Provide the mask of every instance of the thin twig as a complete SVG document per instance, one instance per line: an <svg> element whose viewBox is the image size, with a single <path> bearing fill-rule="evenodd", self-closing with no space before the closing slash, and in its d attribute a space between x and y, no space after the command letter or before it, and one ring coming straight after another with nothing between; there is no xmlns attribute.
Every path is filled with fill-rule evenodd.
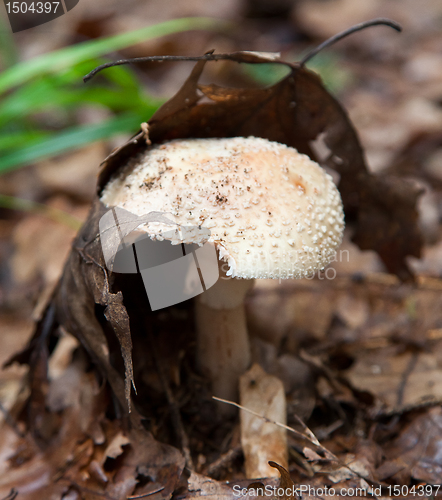
<svg viewBox="0 0 442 500"><path fill-rule="evenodd" d="M300 65L302 66L304 65L321 51L326 48L332 45L342 39L356 32L360 31L369 27L380 25L387 26L392 28L401 33L402 28L399 24L394 21L384 18L377 18L372 20L360 23L340 33L331 37L312 50L301 60Z"/></svg>
<svg viewBox="0 0 442 500"><path fill-rule="evenodd" d="M293 68L293 64L279 59L279 53L266 53L243 51L229 53L215 54L213 50L201 56L152 56L124 59L103 64L97 67L83 77L83 81L86 83L101 71L107 68L134 63L151 62L176 61L207 61L230 60L236 62L258 63L271 62L286 65ZM323 49L328 47L340 40L356 32L372 26L381 25L390 27L400 32L402 29L400 25L392 20L381 18L377 18L354 26L330 38L308 53L301 61L298 65L303 66Z"/></svg>
<svg viewBox="0 0 442 500"><path fill-rule="evenodd" d="M101 497L105 499L106 500L118 500L114 497L109 496L107 492L102 492L83 486L82 486L73 480L71 479L65 478L67 479L65 480L69 482L71 488L78 490L80 494L84 493L88 493L91 495Z"/></svg>
<svg viewBox="0 0 442 500"><path fill-rule="evenodd" d="M421 410L438 406L442 406L442 398L432 398L427 400L412 404L405 405L399 408L398 407L387 410L380 410L370 415L373 420L378 420L391 417L398 415L400 416L406 413L418 410Z"/></svg>
<svg viewBox="0 0 442 500"><path fill-rule="evenodd" d="M370 480L356 471L355 471L348 465L344 463L335 455L326 448L320 444L313 432L297 417L297 418L302 424L303 428L308 431L308 436L290 427L286 425L272 420L237 403L213 396L212 397L214 400L229 404L254 415L268 422L285 429L299 437L308 441L318 449L323 452L326 457L331 461L335 461L340 467L347 469L358 477L365 480ZM312 434L313 439L309 437Z"/></svg>
<svg viewBox="0 0 442 500"><path fill-rule="evenodd" d="M127 500L135 500L148 497L149 496L160 492L164 490L164 486L157 489L147 493L140 495L131 496L127 497Z"/></svg>
<svg viewBox="0 0 442 500"><path fill-rule="evenodd" d="M252 56L247 62L252 63L258 63L262 62L273 62L290 66L292 64L278 60L280 53L264 53L243 51L239 52L216 54L212 51L200 56L150 56L127 59L120 60L103 64L97 67L83 77L84 84L85 83L92 79L96 74L105 69L116 66L130 64L134 63L149 62L178 61L208 61L229 60L237 62L246 62L244 56ZM255 56L255 60L252 58Z"/></svg>
<svg viewBox="0 0 442 500"><path fill-rule="evenodd" d="M307 435L313 443L320 447L321 447L321 445L319 441L315 435L302 420L298 415L294 414L293 415L296 420L301 426Z"/></svg>
<svg viewBox="0 0 442 500"><path fill-rule="evenodd" d="M318 439L318 440L327 438L327 437L338 429L343 426L344 422L343 420L336 420L336 421L329 425L316 431Z"/></svg>
<svg viewBox="0 0 442 500"><path fill-rule="evenodd" d="M277 422L266 417L237 403L227 400L213 396L212 397L213 399L236 407L262 419L268 423L271 423L277 426L285 429L301 438L306 439L311 442L312 442L312 439L304 434L284 424ZM312 443L317 446L321 447L318 441L316 439L316 443L314 442Z"/></svg>

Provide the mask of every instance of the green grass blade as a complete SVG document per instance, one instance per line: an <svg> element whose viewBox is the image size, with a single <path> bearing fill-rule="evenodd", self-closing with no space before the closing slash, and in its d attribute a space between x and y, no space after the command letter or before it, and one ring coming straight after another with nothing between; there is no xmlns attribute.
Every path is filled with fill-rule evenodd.
<svg viewBox="0 0 442 500"><path fill-rule="evenodd" d="M47 139L50 134L51 133L43 131L37 130L21 130L13 132L5 133L0 134L0 156L0 164L5 150L11 150L21 148L23 144L34 143Z"/></svg>
<svg viewBox="0 0 442 500"><path fill-rule="evenodd" d="M10 28L7 23L5 16L0 15L0 52L2 63L3 69L12 66L18 62L18 52L14 41L12 32Z"/></svg>
<svg viewBox="0 0 442 500"><path fill-rule="evenodd" d="M135 89L129 92L124 89L116 89L103 87L85 86L79 89L70 87L62 88L48 85L46 91L44 85L39 88L34 86L31 92L25 92L26 86L6 98L0 105L0 127L14 120L40 112L54 110L62 108L66 110L86 104L103 106L114 111L126 111L151 112L159 107L164 101L152 97ZM43 99L50 94L50 100Z"/></svg>
<svg viewBox="0 0 442 500"><path fill-rule="evenodd" d="M142 121L151 118L148 116L141 118L138 113L128 113L102 123L72 128L60 133L56 134L49 138L36 144L29 145L7 154L3 155L0 161L0 173L2 173L23 166L37 162L55 155L61 154L99 140L107 139L117 134L136 131Z"/></svg>
<svg viewBox="0 0 442 500"><path fill-rule="evenodd" d="M47 73L59 72L87 59L92 59L114 51L122 49L140 42L179 32L191 30L218 30L226 29L230 24L216 19L199 17L190 17L171 20L134 31L96 40L84 42L20 63L5 71L0 76L0 94L37 76Z"/></svg>
<svg viewBox="0 0 442 500"><path fill-rule="evenodd" d="M73 66L61 74L48 74L39 76L10 92L0 99L0 128L13 120L18 121L37 112L53 109L83 102L95 102L100 105L104 105L114 109L123 109L127 111L131 109L137 109L145 103L149 105L158 105L162 103L150 96L140 85L134 72L129 67L120 67L110 68L104 75L106 83L101 79L88 85L83 85L82 76L92 67L102 63L104 59L93 59ZM101 90L105 95L100 97Z"/></svg>

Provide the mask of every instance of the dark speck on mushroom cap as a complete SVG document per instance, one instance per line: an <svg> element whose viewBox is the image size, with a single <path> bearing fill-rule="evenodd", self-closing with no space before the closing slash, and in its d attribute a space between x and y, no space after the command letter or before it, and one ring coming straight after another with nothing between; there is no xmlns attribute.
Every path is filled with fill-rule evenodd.
<svg viewBox="0 0 442 500"><path fill-rule="evenodd" d="M285 145L254 137L244 138L175 140L152 148L138 157L131 160L106 186L100 199L108 206L119 206L139 215L154 211L173 213L176 223L184 225L196 225L209 228L211 232L210 240L216 244L221 257L229 263L229 275L242 278L298 278L309 276L329 263L341 242L344 225L343 209L340 195L330 175L308 157ZM145 231L150 233L154 230L146 226Z"/></svg>

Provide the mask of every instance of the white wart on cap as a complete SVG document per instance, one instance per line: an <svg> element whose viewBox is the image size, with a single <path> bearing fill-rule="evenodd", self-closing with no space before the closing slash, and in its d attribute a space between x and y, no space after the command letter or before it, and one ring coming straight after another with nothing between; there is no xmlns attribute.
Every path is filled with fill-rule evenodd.
<svg viewBox="0 0 442 500"><path fill-rule="evenodd" d="M338 191L331 177L317 164L294 149L278 143L259 138L241 138L176 140L153 147L138 157L131 160L106 186L101 195L101 201L108 206L119 206L137 215L142 215L152 211L161 211L174 214L176 223L183 225L200 225L211 230L210 240L216 244L220 257L227 261L229 269L226 275L241 278L300 278L312 275L331 261L337 248L341 242L344 225L342 202ZM161 237L161 231L145 227L152 237Z"/></svg>

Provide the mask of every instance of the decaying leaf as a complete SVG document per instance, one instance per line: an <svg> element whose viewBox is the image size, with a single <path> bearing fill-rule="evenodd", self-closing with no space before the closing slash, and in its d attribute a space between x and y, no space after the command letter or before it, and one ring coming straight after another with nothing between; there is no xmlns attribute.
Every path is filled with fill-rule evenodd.
<svg viewBox="0 0 442 500"><path fill-rule="evenodd" d="M2 475L0 481L0 497L15 488L22 500L38 500L42 498L62 498L69 494L88 500L103 498L110 500L126 500L129 495L139 492L138 484L148 482L161 485L161 493L155 499L169 498L174 490L184 468L184 460L177 449L158 442L142 428L132 423L132 429L125 429L121 422L109 419L104 415L109 404L104 386L100 387L95 374L89 371L83 351L77 351L72 362L49 387L48 403L52 412L39 412L38 443L30 433L19 437L4 424L0 433L3 440L9 435L10 444L6 447L2 441L3 453L7 452L9 456L1 456ZM66 389L63 398L55 398L55 394L61 394L61 385Z"/></svg>
<svg viewBox="0 0 442 500"><path fill-rule="evenodd" d="M411 478L417 481L422 481L432 484L440 484L442 475L442 408L433 408L421 414L408 425L404 427L399 436L390 443L386 451L386 460L376 471L380 480L394 479L400 484L407 484Z"/></svg>
<svg viewBox="0 0 442 500"><path fill-rule="evenodd" d="M399 410L403 408L417 406L422 402L437 401L442 400L442 374L440 368L440 360L432 353L403 353L395 347L383 347L365 356L361 356L349 372L349 380L360 390L372 391L379 399L379 405L389 410Z"/></svg>
<svg viewBox="0 0 442 500"><path fill-rule="evenodd" d="M287 500L296 495L290 494L291 490L295 488L295 486L292 480L288 471L282 466L272 461L269 461L269 465L274 468L277 469L280 474L280 482L279 487L284 490L284 494L280 496L280 500Z"/></svg>

